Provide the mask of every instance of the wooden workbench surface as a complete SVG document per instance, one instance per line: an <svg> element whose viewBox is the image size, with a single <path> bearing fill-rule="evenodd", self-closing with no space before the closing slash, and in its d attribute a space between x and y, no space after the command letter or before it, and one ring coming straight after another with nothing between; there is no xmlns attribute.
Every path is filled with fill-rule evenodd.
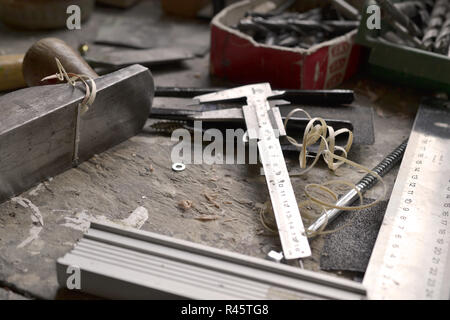
<svg viewBox="0 0 450 320"><path fill-rule="evenodd" d="M268 198L264 177L260 175L258 166L234 165L188 165L185 171L177 173L171 170L170 152L174 143L170 137L152 133L147 127L142 133L74 168L41 184L17 197L0 205L0 300L17 297L1 287L6 287L14 292L33 298L51 299L68 296L67 292L58 290L55 267L56 259L67 253L82 235L90 220L112 221L124 224L140 226L144 220L141 229L159 233L253 256L262 257L272 249L279 249L279 240L265 231L259 220L258 210ZM369 167L376 164L408 135L420 96L412 90L385 85L360 75L341 87L357 89L357 104L374 106L375 112L375 125L376 143L371 146L355 146L348 157ZM94 39L99 25L107 15L121 15L123 11L98 7L93 17L78 31L26 32L13 31L0 24L0 54L23 53L35 41L46 36L60 37L76 48L81 42ZM193 86L222 85L222 81L209 78L208 56L187 62L180 66L152 70L158 86ZM303 188L306 183L336 177L321 164L306 177L292 179L298 200L303 199ZM157 2L149 0L127 12L128 15L154 16L160 14ZM318 271L318 263L322 242L320 238L312 242L313 258L306 261L305 268ZM337 173L356 182L362 174L344 166ZM31 222L33 214L41 214L45 225L41 230ZM201 221L195 218L204 214L216 215L219 219L211 221ZM178 204L184 200L191 200L195 206L185 211ZM396 170L395 170L385 178L392 189ZM296 158L288 159L288 167L294 170L298 165ZM148 216L146 220L142 216L143 209L138 207L146 208ZM215 204L207 198L213 196Z"/></svg>

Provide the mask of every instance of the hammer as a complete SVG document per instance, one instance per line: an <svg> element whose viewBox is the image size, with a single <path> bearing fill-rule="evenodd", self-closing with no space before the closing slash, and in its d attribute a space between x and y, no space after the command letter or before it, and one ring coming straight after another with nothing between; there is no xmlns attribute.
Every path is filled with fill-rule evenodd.
<svg viewBox="0 0 450 320"><path fill-rule="evenodd" d="M90 68L76 52L59 39L43 39L32 46L25 56L23 64L24 78L30 87L12 92L0 97L0 150L0 202L21 193L47 178L54 176L131 137L140 132L149 115L154 94L154 83L150 70L140 65L134 65L100 77ZM39 86L41 79L57 72L55 58L59 59L68 73L84 74L94 79L97 89L97 96L92 106L83 115L80 111L79 105L86 95L84 86L77 83L74 87L67 83Z"/></svg>

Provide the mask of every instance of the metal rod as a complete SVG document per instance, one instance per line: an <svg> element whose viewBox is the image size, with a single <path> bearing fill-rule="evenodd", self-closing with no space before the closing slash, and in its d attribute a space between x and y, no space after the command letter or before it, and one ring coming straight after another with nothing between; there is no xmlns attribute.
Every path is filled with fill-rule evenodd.
<svg viewBox="0 0 450 320"><path fill-rule="evenodd" d="M386 20L389 22L393 22L395 21L404 26L409 32L413 36L418 37L422 37L423 33L417 25L406 15L395 6L391 1L387 0L377 0L377 2L381 8L390 19Z"/></svg>
<svg viewBox="0 0 450 320"><path fill-rule="evenodd" d="M399 162L402 158L406 149L408 140L406 140L386 157L375 167L371 170L381 176L383 176L392 169L393 166ZM334 220L343 210L332 208L318 218L315 222L308 227L308 232L316 232L322 228L325 224ZM366 174L356 185L356 188L362 193L363 193L370 189L377 181L376 177L370 174ZM353 189L339 199L335 206L349 206L359 198L355 189Z"/></svg>
<svg viewBox="0 0 450 320"><path fill-rule="evenodd" d="M447 8L447 12L445 16L445 20L439 33L436 38L436 40L434 44L434 51L443 54L447 54L450 44L450 3L449 3Z"/></svg>
<svg viewBox="0 0 450 320"><path fill-rule="evenodd" d="M335 6L336 10L340 12L341 14L347 18L354 20L360 20L360 15L358 10L344 0L332 0L332 4Z"/></svg>
<svg viewBox="0 0 450 320"><path fill-rule="evenodd" d="M432 10L431 15L424 33L424 38L423 36L422 42L424 46L427 50L432 50L440 29L444 23L444 19L448 4L447 0L437 0Z"/></svg>
<svg viewBox="0 0 450 320"><path fill-rule="evenodd" d="M273 98L277 99L282 98L291 102L292 103L315 104L351 104L354 100L354 90L343 90L339 89L329 90L300 90L290 89L288 90L280 90L285 92L279 96ZM191 98L200 95L213 93L219 91L226 90L226 88L204 88L182 87L156 87L155 96L158 97L168 97Z"/></svg>

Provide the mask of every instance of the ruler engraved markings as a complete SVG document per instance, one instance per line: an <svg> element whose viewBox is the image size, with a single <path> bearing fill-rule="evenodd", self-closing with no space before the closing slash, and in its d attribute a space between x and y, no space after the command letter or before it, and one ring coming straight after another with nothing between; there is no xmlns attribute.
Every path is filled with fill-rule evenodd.
<svg viewBox="0 0 450 320"><path fill-rule="evenodd" d="M311 254L295 196L279 142L272 127L267 111L270 107L266 100L255 97L254 101L247 102L254 107L257 115L261 140L257 144L259 149L273 208L279 231L284 253L286 259L294 259L308 256Z"/></svg>
<svg viewBox="0 0 450 320"><path fill-rule="evenodd" d="M392 284L396 285L400 284L392 275L397 263L408 258L408 250L415 250L411 247L412 243L408 242L406 238L408 232L412 232L415 230L408 230L416 223L422 223L419 215L427 215L434 220L438 218L437 229L430 223L431 229L425 231L430 232L433 237L430 243L425 243L430 246L428 249L429 256L424 256L424 264L428 269L424 284L425 292L420 292L428 299L437 299L441 293L439 280L443 275L446 259L441 258L448 253L448 248L450 244L448 238L448 222L450 211L450 179L446 180L447 184L443 190L439 190L433 189L432 192L436 192L435 196L438 197L444 192L444 203L442 203L441 212L435 212L441 208L426 208L423 204L416 200L415 194L426 192L425 187L421 180L426 180L431 178L432 173L421 174L427 167L438 166L438 167L444 163L444 155L437 150L433 150L433 137L424 136L419 139L419 144L411 164L409 172L400 202L400 209L398 214L395 218L393 232L388 245L385 257L386 262L383 266L381 273L381 287L384 297L391 288ZM440 174L439 170L433 174Z"/></svg>

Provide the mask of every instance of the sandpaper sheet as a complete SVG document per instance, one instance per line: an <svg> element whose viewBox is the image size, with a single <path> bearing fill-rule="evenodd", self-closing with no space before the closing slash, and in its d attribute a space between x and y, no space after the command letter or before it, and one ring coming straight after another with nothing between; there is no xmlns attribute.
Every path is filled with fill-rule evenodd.
<svg viewBox="0 0 450 320"><path fill-rule="evenodd" d="M333 230L347 223L356 215L353 221L346 227L336 232L324 236L325 241L320 260L320 269L328 271L354 271L364 273L367 267L379 230L381 226L387 205L387 201L382 201L372 207L354 212L346 212L341 214L336 220L329 224L326 230ZM373 199L367 199L365 203L373 202Z"/></svg>

